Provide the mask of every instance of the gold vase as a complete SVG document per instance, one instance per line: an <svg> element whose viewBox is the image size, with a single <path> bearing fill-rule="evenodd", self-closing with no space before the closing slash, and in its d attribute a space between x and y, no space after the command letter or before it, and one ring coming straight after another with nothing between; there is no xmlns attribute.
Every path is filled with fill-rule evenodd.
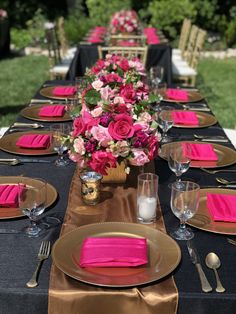
<svg viewBox="0 0 236 314"><path fill-rule="evenodd" d="M103 175L102 183L125 183L127 178L127 175L125 171L125 163L123 162L119 163L118 163L116 168L109 168L107 172L109 174L104 176Z"/></svg>

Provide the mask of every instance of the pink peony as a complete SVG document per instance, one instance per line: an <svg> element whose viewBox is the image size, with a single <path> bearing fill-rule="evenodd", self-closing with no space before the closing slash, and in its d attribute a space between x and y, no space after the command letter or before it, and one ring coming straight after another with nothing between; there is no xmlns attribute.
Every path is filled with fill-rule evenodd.
<svg viewBox="0 0 236 314"><path fill-rule="evenodd" d="M109 127L108 125L108 130L113 139L118 140L122 140L127 138L131 138L134 134L133 120L132 117L126 114L117 114L114 119L114 121L110 122Z"/></svg>
<svg viewBox="0 0 236 314"><path fill-rule="evenodd" d="M91 160L88 161L88 165L95 171L103 175L107 175L107 171L106 173L107 168L113 167L114 169L116 166L116 158L110 153L103 151L97 151L92 154Z"/></svg>
<svg viewBox="0 0 236 314"><path fill-rule="evenodd" d="M123 97L124 101L128 103L134 104L135 103L136 91L134 89L132 84L128 84L121 86L120 91L120 96Z"/></svg>
<svg viewBox="0 0 236 314"><path fill-rule="evenodd" d="M144 152L143 150L137 149L132 149L132 151L133 157L129 159L129 163L132 165L137 166L141 166L149 162L150 161L148 157Z"/></svg>
<svg viewBox="0 0 236 314"><path fill-rule="evenodd" d="M112 138L109 133L107 128L100 125L92 127L91 132L92 136L98 141L101 146L106 147L107 147L109 142L112 141Z"/></svg>

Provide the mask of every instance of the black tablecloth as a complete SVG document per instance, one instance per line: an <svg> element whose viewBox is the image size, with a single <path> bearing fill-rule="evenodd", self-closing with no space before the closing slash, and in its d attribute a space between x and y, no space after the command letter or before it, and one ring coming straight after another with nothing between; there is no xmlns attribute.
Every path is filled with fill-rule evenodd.
<svg viewBox="0 0 236 314"><path fill-rule="evenodd" d="M215 288L215 279L212 271L206 268L204 260L207 253L213 251L220 256L222 265L218 272L227 291L222 294L214 292L206 293L201 292L199 278L196 270L189 257L185 242L178 241L182 254L182 260L173 273L179 293L179 303L178 314L195 314L223 313L231 314L236 312L236 248L227 243L225 235L216 234L194 229L195 235L194 242L200 254L203 268L211 284ZM25 314L46 314L48 305L48 288L51 263L51 258L45 261L41 270L38 287L33 289L26 288L25 284L31 276L36 266L36 257L42 238L28 238L22 235L0 234L0 263L1 267L0 274L0 314L14 314L18 313ZM12 167L0 165L0 175L42 177L55 186L59 194L57 202L48 209L45 214L50 216L54 215L63 219L67 204L67 199L71 180L75 167L74 163L66 168L61 169L51 164L26 164ZM167 183L174 181L176 176L168 169L167 162L158 157L155 162L156 172L160 176L159 187L159 194L162 211L167 231L178 226L178 221L172 213L170 207L170 190ZM183 175L183 179L191 178L201 185L215 185L215 175L209 175L198 169L193 168ZM223 129L217 124L211 127L200 129L181 129L173 128L169 134L190 135L194 133L201 134L211 134L224 135ZM29 222L27 218L22 217L22 219L0 220L0 228L20 229ZM51 230L44 238L49 239L53 242L58 238L60 226ZM12 157L12 154L1 151L0 157ZM233 179L235 175L229 173L221 175L229 179ZM56 156L42 156L42 159L55 160ZM18 121L29 121L20 116ZM236 165L227 167L231 169L236 169ZM96 314L100 314L99 305ZM231 143L223 145L232 147Z"/></svg>
<svg viewBox="0 0 236 314"><path fill-rule="evenodd" d="M70 80L74 80L76 76L83 76L87 68L89 68L94 65L98 58L98 54L97 45L80 45L78 48L70 66L66 79ZM146 66L147 70L152 66L159 65L164 67L164 81L170 86L172 82L171 53L171 47L166 44L159 44L157 45L150 45L148 48L147 62Z"/></svg>
<svg viewBox="0 0 236 314"><path fill-rule="evenodd" d="M10 50L10 33L9 20L7 19L0 19L0 58L4 57L9 54Z"/></svg>

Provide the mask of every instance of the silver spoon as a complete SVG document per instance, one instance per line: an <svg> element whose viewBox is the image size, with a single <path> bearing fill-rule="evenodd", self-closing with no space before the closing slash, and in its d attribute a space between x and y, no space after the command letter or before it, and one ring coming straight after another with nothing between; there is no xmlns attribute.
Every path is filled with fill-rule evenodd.
<svg viewBox="0 0 236 314"><path fill-rule="evenodd" d="M205 261L207 266L208 267L214 271L216 279L217 286L216 288L216 292L220 292L221 293L225 291L225 289L222 284L219 277L217 270L221 265L220 259L219 258L214 252L210 252L206 257Z"/></svg>
<svg viewBox="0 0 236 314"><path fill-rule="evenodd" d="M220 177L217 177L216 180L218 182L225 185L231 184L235 184L236 182L236 181L230 181Z"/></svg>
<svg viewBox="0 0 236 314"><path fill-rule="evenodd" d="M209 174L214 174L222 172L227 172L231 173L232 172L236 172L236 169L231 169L233 170L227 169L215 170L211 170L204 168L201 167L200 169L205 172Z"/></svg>
<svg viewBox="0 0 236 314"><path fill-rule="evenodd" d="M3 165L7 165L14 166L21 163L20 161L16 159L11 159L13 160L5 161L0 161L0 166L2 164Z"/></svg>
<svg viewBox="0 0 236 314"><path fill-rule="evenodd" d="M22 127L37 128L42 128L45 127L41 124L35 123L29 124L31 123L24 123L16 122L10 127Z"/></svg>

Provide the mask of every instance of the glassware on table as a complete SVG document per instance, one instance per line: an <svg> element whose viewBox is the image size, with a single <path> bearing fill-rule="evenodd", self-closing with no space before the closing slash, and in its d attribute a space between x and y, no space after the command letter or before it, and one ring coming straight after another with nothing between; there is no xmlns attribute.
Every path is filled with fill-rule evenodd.
<svg viewBox="0 0 236 314"><path fill-rule="evenodd" d="M138 175L137 199L137 218L139 222L146 224L154 223L156 220L156 216L158 197L158 181L159 177L155 174L151 173L143 173Z"/></svg>
<svg viewBox="0 0 236 314"><path fill-rule="evenodd" d="M166 143L171 141L171 139L167 134L168 130L173 126L174 122L172 113L173 109L174 108L167 106L163 106L165 107L161 107L158 116L158 124L159 126L162 130L161 144Z"/></svg>
<svg viewBox="0 0 236 314"><path fill-rule="evenodd" d="M150 68L149 73L150 82L152 86L152 87L157 88L158 88L159 82L160 84L163 80L164 74L164 68L160 66L154 66Z"/></svg>
<svg viewBox="0 0 236 314"><path fill-rule="evenodd" d="M88 205L95 205L99 202L100 198L100 186L102 178L102 175L93 171L85 171L80 175L81 185L81 194L83 202Z"/></svg>
<svg viewBox="0 0 236 314"><path fill-rule="evenodd" d="M171 147L170 148L168 152L168 164L170 169L175 173L176 177L176 186L181 187L181 175L187 171L189 169L191 160L189 156L191 154L187 152L191 149L187 145L185 149L184 149L181 144L179 146ZM168 186L171 187L171 184Z"/></svg>
<svg viewBox="0 0 236 314"><path fill-rule="evenodd" d="M53 148L58 153L58 157L54 164L57 166L62 166L60 167L66 166L70 163L69 159L64 155L64 151L65 153L69 148L69 139L68 139L70 132L71 129L69 125L60 123L62 124L55 124L50 127L50 129L52 133L51 140Z"/></svg>
<svg viewBox="0 0 236 314"><path fill-rule="evenodd" d="M72 99L67 99L66 104L66 110L72 119L73 120L78 116L81 110L81 106L78 98L77 97Z"/></svg>
<svg viewBox="0 0 236 314"><path fill-rule="evenodd" d="M178 229L171 233L172 237L178 240L188 240L193 238L194 234L191 229L186 227L186 221L194 216L197 210L199 205L200 193L200 186L194 182L188 181L182 181L180 187L177 182L173 183L171 189L171 199L170 203L172 212L180 221L180 225Z"/></svg>
<svg viewBox="0 0 236 314"><path fill-rule="evenodd" d="M44 212L47 200L47 182L41 179L38 179L37 186L32 186L26 185L22 183L19 183L18 186L21 191L18 195L18 199L19 207L23 214L29 217L30 221L30 225L25 227L23 230L28 237L37 237L42 230L38 224L37 225L37 220L40 215Z"/></svg>

